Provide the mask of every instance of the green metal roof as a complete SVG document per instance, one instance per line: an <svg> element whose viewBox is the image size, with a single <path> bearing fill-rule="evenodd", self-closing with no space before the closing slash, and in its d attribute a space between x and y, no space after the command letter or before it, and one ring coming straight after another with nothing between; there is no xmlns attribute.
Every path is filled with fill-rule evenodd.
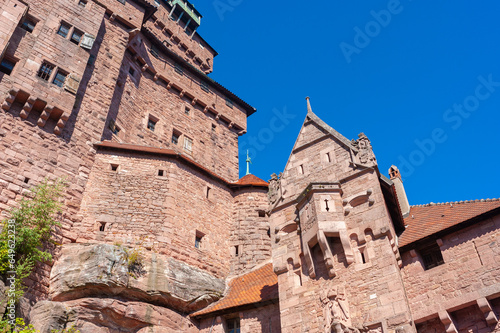
<svg viewBox="0 0 500 333"><path fill-rule="evenodd" d="M178 5L179 6L190 16L192 20L196 22L199 26L201 23L201 19L202 15L198 12L190 2L186 0L168 0L169 4L172 6Z"/></svg>

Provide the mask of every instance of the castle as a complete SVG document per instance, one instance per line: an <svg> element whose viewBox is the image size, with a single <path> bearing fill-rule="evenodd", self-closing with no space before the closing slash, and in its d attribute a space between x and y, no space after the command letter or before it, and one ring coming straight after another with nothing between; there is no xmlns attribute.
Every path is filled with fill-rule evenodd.
<svg viewBox="0 0 500 333"><path fill-rule="evenodd" d="M197 31L203 17L188 0L2 0L0 6L0 211L4 216L31 187L46 178L65 178L70 186L65 191L62 225L54 235L58 243L54 262L40 264L36 273L25 281L29 289L16 311L43 333L73 327L82 332L201 332L205 333L270 332L500 332L500 201L495 199L410 206L397 167L390 167L389 178L380 173L370 141L362 132L356 140L348 140L316 116L308 99L306 116L284 171L267 182L250 174L240 179L238 168L238 137L246 133L246 118L257 110L210 77L216 52ZM141 252L142 263L132 270L126 259L133 250Z"/></svg>

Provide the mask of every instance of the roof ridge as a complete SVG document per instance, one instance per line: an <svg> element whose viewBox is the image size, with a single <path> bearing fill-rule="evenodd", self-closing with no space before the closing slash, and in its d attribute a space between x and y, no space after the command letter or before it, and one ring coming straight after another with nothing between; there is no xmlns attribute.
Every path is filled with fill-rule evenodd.
<svg viewBox="0 0 500 333"><path fill-rule="evenodd" d="M429 202L431 203L416 205L412 205L409 207L423 207L436 206L440 206L456 204L472 203L479 202L491 202L500 201L500 198L488 198L486 199L464 200L460 201L443 202L439 203Z"/></svg>

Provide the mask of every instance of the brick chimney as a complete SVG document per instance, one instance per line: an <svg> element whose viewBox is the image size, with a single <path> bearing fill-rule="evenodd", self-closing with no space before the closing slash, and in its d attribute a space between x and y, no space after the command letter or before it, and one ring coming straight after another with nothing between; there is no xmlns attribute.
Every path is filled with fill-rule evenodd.
<svg viewBox="0 0 500 333"><path fill-rule="evenodd" d="M399 169L396 166L392 165L389 170L390 179L394 183L398 200L403 217L405 218L409 215L410 207L406 193L404 188Z"/></svg>

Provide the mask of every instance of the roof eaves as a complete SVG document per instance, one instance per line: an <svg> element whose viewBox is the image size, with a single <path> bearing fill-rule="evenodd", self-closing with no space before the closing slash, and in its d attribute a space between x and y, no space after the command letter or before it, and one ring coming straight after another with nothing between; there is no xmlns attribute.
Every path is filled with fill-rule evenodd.
<svg viewBox="0 0 500 333"><path fill-rule="evenodd" d="M243 109L247 112L247 116L249 116L256 112L256 108L251 106L232 92L206 74L202 72L184 59L172 51L159 40L154 33L150 29L143 26L141 30L143 34L150 38L159 47L165 52L169 55L174 58L178 61L183 63L183 65L187 67L200 77L208 81L214 85L218 89L229 96L233 101L243 107Z"/></svg>

